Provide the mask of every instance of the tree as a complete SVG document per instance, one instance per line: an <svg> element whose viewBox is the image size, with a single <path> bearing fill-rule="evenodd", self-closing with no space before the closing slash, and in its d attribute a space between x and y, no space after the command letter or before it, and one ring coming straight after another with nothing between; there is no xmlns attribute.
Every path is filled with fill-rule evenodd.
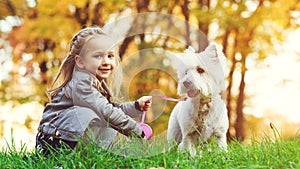
<svg viewBox="0 0 300 169"><path fill-rule="evenodd" d="M170 17L152 19L147 17L141 18L136 17L134 22L130 26L121 42L119 54L123 61L132 53L145 54L150 61L156 53L151 52L143 53L138 51L153 48L162 48L167 50L182 51L190 44L199 51L203 50L208 44L205 35L211 41L215 41L223 46L223 50L229 61L227 76L227 107L230 120L230 129L228 133L228 138L236 138L242 141L245 137L244 125L245 121L244 110L249 97L246 92L247 64L250 55L256 54L258 62L262 61L271 52L275 52L272 45L276 41L283 40L283 33L285 29L293 29L299 25L296 14L300 7L300 0L246 0L242 1L230 0L178 0L172 1L146 0L127 1L119 0L107 1L73 0L50 1L46 0L36 1L36 5L29 7L26 0L5 0L0 2L0 19L4 19L8 16L16 16L22 19L22 24L13 28L7 38L13 48L12 59L14 66L11 76L12 81L1 82L1 100L15 99L25 102L37 100L43 104L48 101L44 93L49 85L61 62L67 54L69 42L74 33L85 26L94 25L104 26L108 21L123 15L134 14L153 11L182 18L184 24L175 23ZM148 77L156 72L158 79L143 79L134 82L139 86L133 87L136 91L134 97L147 87L155 88L160 86L154 85L161 79L169 79L164 75L160 74L153 70L142 71L139 77ZM156 31L161 34L157 36L148 35L143 32L155 32L157 27L169 32ZM137 29L142 33L134 34ZM150 40L145 37L151 36ZM171 34L173 36L162 36ZM31 86L29 91L27 86Z"/></svg>
<svg viewBox="0 0 300 169"><path fill-rule="evenodd" d="M297 1L286 3L286 1L268 1L260 0L258 1L244 1L240 2L232 1L219 1L215 9L214 13L220 13L214 18L218 20L223 34L220 34L218 38L223 45L224 51L231 62L228 78L227 97L228 114L235 129L235 138L242 141L245 139L244 127L245 120L243 111L247 97L245 90L246 89L245 76L247 72L247 60L248 56L254 53L258 53L257 63L267 57L267 53L275 52L273 46L272 40L276 39L281 40L283 39L282 35L282 31L290 25L292 20L286 18L290 18L289 12L298 8L299 10L299 4L297 7ZM238 87L238 92L236 95L232 92L234 88L234 81L238 81L236 83ZM234 73L240 74L240 79L234 79ZM228 138L232 138L233 134L229 129ZM232 115L237 115L233 124L233 120ZM281 11L280 17L278 17L277 11ZM264 46L267 48L261 48L258 46ZM269 30L270 32L264 31Z"/></svg>

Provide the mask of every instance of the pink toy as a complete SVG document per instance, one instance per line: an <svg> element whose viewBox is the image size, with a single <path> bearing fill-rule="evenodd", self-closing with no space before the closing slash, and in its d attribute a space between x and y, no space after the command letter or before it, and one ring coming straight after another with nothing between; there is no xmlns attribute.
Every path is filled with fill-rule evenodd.
<svg viewBox="0 0 300 169"><path fill-rule="evenodd" d="M143 112L142 121L139 123L142 128L143 131L148 141L151 137L152 137L153 133L152 129L148 124L144 123L146 114L146 111ZM187 100L187 98L183 98L177 99L165 96L157 95L151 97L160 98L166 100L178 102L185 101Z"/></svg>
<svg viewBox="0 0 300 169"><path fill-rule="evenodd" d="M152 129L148 124L144 123L146 114L146 111L143 112L142 121L139 123L142 128L143 131L145 135L147 140L148 140L152 137L153 133Z"/></svg>

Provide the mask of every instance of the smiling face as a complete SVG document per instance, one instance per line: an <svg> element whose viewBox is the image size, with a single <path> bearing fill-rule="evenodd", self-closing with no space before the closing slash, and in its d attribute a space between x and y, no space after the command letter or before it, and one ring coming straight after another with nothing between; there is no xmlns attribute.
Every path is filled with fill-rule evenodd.
<svg viewBox="0 0 300 169"><path fill-rule="evenodd" d="M100 80L104 80L108 78L112 73L116 65L116 60L113 49L114 44L110 37L106 35L95 35L89 39L82 49L79 55L78 54L75 58L77 66L88 71L89 72L93 74Z"/></svg>

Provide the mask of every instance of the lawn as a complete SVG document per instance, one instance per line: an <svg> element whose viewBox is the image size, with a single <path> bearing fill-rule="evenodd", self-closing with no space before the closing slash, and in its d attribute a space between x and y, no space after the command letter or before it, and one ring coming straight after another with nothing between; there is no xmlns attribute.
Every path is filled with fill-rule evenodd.
<svg viewBox="0 0 300 169"><path fill-rule="evenodd" d="M163 138L158 137L150 141L140 140L132 140L130 141L122 139L118 140L114 146L108 151L103 151L100 153L95 144L90 144L79 150L69 150L63 149L58 152L54 152L47 159L38 153L26 151L26 144L18 152L13 145L6 149L2 149L0 156L0 169L17 168L35 169L40 168L63 169L76 168L84 169L99 168L162 168L181 168L185 169L212 168L247 168L251 169L260 168L272 168L277 169L296 168L300 169L300 138L295 137L291 139L285 140L278 138L274 139L267 137L261 141L257 141L253 140L249 143L242 143L235 141L229 142L227 153L218 148L214 140L208 144L204 144L198 147L198 155L195 157L191 157L188 152L181 152L175 147L168 147Z"/></svg>

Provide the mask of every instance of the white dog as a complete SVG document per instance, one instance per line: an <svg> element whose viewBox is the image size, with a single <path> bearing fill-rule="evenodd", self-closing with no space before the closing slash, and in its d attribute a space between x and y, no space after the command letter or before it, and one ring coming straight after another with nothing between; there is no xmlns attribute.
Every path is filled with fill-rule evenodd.
<svg viewBox="0 0 300 169"><path fill-rule="evenodd" d="M169 53L166 54L171 60L173 68L177 70L177 74L179 79L178 84L178 94L182 96L187 96L187 100L179 103L174 107L169 120L167 137L169 144L175 141L178 143L181 150L188 149L192 156L196 156L196 147L202 143L208 141L213 137L215 137L218 145L226 151L227 151L226 133L228 129L229 125L226 107L220 93L225 90L225 73L226 59L222 52L211 43L202 53L195 53L194 49L190 47L183 53L176 55Z"/></svg>

